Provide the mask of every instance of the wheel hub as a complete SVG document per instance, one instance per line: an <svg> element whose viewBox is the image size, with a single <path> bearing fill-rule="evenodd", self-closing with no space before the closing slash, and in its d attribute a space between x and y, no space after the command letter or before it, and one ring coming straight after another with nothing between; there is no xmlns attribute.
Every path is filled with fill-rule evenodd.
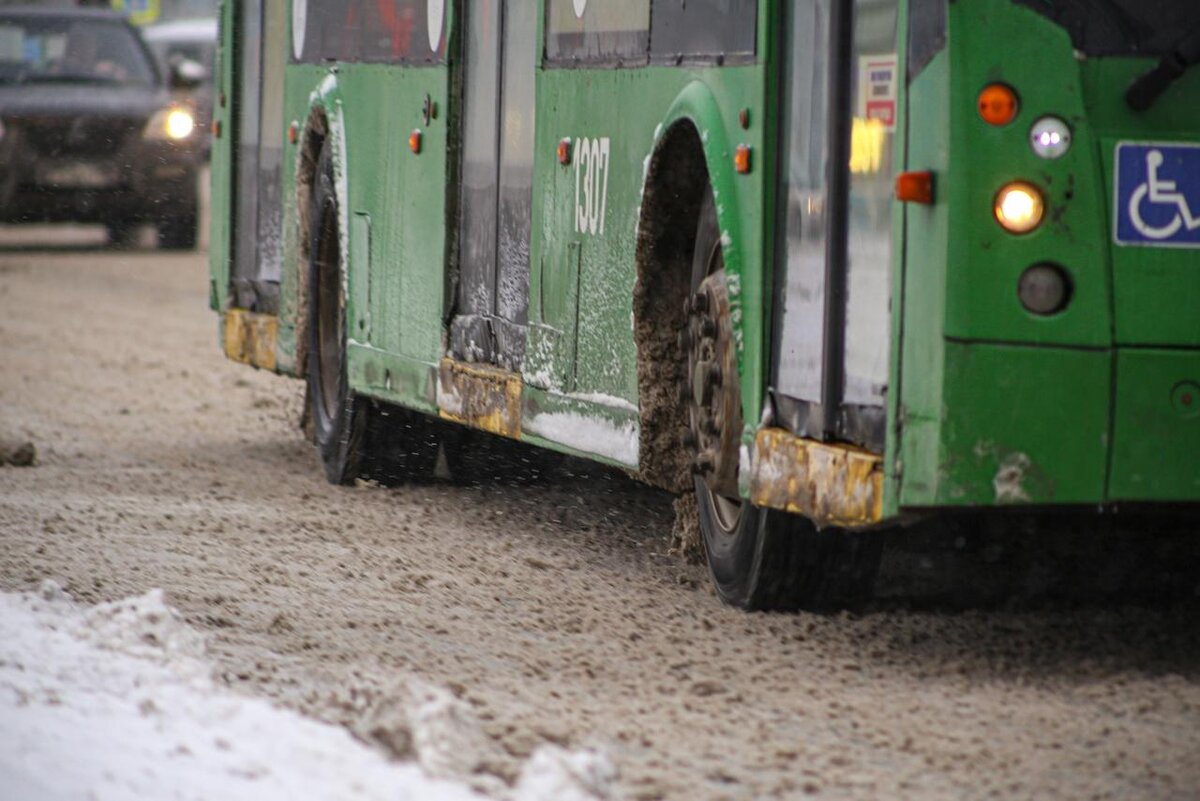
<svg viewBox="0 0 1200 801"><path fill-rule="evenodd" d="M693 454L692 469L715 495L736 500L738 496L737 477L742 420L737 368L724 269L719 269L707 276L687 302L687 322L682 336L684 348L688 355L688 374L680 395L688 408L690 426L684 437Z"/></svg>

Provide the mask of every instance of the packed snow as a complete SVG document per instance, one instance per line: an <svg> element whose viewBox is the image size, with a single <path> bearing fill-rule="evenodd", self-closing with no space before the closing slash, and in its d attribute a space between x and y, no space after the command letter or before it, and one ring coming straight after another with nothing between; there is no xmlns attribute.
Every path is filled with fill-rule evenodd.
<svg viewBox="0 0 1200 801"><path fill-rule="evenodd" d="M478 801L488 798L466 785L462 773L474 769L466 744L484 737L465 705L446 690L411 678L406 720L416 762L397 762L352 737L348 731L234 692L214 681L203 635L190 628L156 589L144 595L88 608L78 605L56 584L47 580L36 594L0 594L0 801L95 799L99 801L344 799L348 801L423 799ZM499 787L495 795L521 801L591 801L608 798L616 772L603 754L543 746L525 764L515 788Z"/></svg>

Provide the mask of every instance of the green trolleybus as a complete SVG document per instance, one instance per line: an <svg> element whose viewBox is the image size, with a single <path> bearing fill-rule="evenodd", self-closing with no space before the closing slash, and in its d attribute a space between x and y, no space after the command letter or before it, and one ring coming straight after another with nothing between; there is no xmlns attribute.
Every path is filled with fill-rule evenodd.
<svg viewBox="0 0 1200 801"><path fill-rule="evenodd" d="M1006 505L1101 510L1117 504L1200 505L1200 67L1200 3L1181 0L228 0L222 4L212 181L211 299L230 358L306 380L308 420L329 480L346 483L385 464L412 477L431 470L440 447L454 470L475 429L626 468L647 482L693 497L711 574L724 601L749 608L835 604L862 591L889 525L940 509Z"/></svg>

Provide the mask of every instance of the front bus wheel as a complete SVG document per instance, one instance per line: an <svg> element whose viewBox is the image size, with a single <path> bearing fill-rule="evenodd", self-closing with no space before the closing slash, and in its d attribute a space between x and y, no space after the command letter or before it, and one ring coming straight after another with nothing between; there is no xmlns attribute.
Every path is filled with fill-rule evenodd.
<svg viewBox="0 0 1200 801"><path fill-rule="evenodd" d="M335 484L350 484L360 477L391 484L432 475L439 447L437 424L425 415L358 396L350 389L347 370L344 280L339 231L340 223L331 155L328 145L322 149L315 176L310 225L308 354L306 378L306 412L328 481Z"/></svg>
<svg viewBox="0 0 1200 801"><path fill-rule="evenodd" d="M708 191L702 207L695 240L686 336L687 374L684 395L689 424L686 440L693 451L694 484L701 536L708 566L719 596L728 604L745 609L826 609L857 605L869 597L879 558L879 538L868 533L854 533L831 528L820 529L804 517L755 506L738 495L742 419L740 389L719 231L712 194Z"/></svg>

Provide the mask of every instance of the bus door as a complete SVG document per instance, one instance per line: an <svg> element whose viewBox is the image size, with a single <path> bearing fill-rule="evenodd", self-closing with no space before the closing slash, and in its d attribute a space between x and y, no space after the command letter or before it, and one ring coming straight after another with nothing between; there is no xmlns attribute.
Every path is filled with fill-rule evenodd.
<svg viewBox="0 0 1200 801"><path fill-rule="evenodd" d="M898 107L897 0L791 0L783 32L781 164L779 251L782 257L776 273L771 389L777 420L798 435L820 439L849 441L882 452L885 432L885 394L889 373L893 143Z"/></svg>
<svg viewBox="0 0 1200 801"><path fill-rule="evenodd" d="M280 194L283 141L284 58L287 32L284 0L249 0L235 5L236 23L240 29L236 84L233 98L235 119L235 147L231 197L233 228L231 289L234 307L270 314L278 313L279 285L282 271L281 200Z"/></svg>
<svg viewBox="0 0 1200 801"><path fill-rule="evenodd" d="M522 368L528 320L534 129L534 81L537 50L536 0L477 0L466 5L465 73L459 271L451 330L451 353L455 359L495 364L516 372Z"/></svg>

